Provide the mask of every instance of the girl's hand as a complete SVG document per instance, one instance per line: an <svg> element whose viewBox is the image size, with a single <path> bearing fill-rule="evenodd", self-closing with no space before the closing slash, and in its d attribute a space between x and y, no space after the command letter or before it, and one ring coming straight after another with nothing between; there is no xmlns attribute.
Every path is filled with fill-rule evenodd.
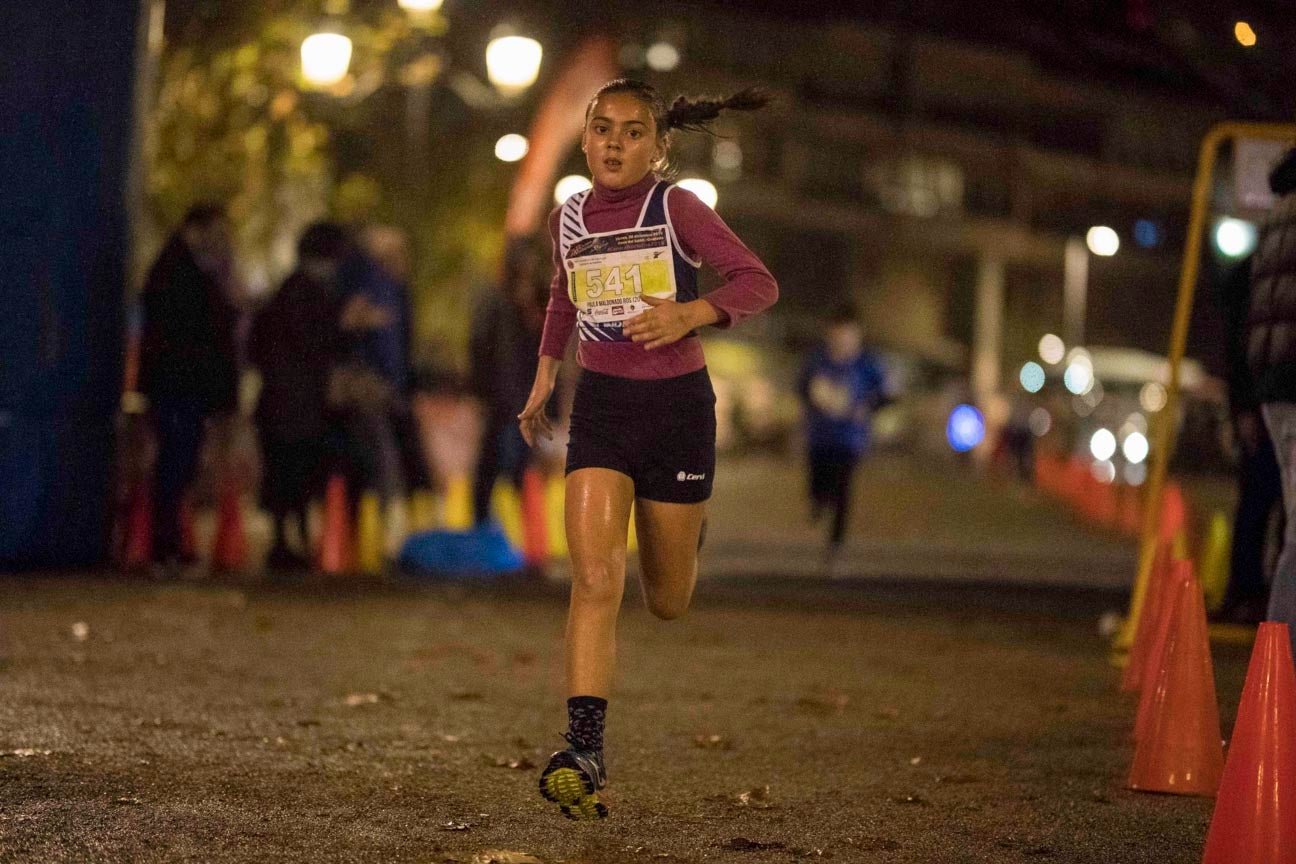
<svg viewBox="0 0 1296 864"><path fill-rule="evenodd" d="M528 446L535 447L538 440L542 437L546 440L552 440L554 434L551 422L545 413L545 407L554 389L558 365L558 361L548 357L541 357L536 377L524 408L518 417L521 432Z"/></svg>
<svg viewBox="0 0 1296 864"><path fill-rule="evenodd" d="M645 349L650 350L671 344L679 340L698 327L718 322L720 313L706 300L698 300L685 303L645 295L641 295L640 299L652 308L627 321L622 331L637 343L644 343Z"/></svg>

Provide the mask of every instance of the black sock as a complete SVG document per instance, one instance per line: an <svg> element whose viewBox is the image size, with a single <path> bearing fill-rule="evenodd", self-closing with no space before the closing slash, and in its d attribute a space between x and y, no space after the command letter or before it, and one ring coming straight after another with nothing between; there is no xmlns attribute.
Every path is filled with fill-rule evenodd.
<svg viewBox="0 0 1296 864"><path fill-rule="evenodd" d="M603 736L606 712L608 703L606 699L590 696L576 696L568 698L569 727L568 740L578 749L599 751L603 750Z"/></svg>

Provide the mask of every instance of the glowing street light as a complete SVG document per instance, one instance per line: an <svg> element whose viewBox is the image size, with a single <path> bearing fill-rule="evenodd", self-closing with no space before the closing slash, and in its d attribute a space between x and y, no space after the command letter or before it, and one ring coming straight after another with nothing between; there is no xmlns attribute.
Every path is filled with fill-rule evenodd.
<svg viewBox="0 0 1296 864"><path fill-rule="evenodd" d="M1164 408L1168 400L1168 395L1165 388L1157 382L1148 382L1140 390L1139 400L1142 408L1149 413L1156 413Z"/></svg>
<svg viewBox="0 0 1296 864"><path fill-rule="evenodd" d="M1029 393L1037 393L1043 388L1046 382L1046 377L1043 368L1037 363L1030 361L1023 365L1019 374L1019 379L1022 387Z"/></svg>
<svg viewBox="0 0 1296 864"><path fill-rule="evenodd" d="M303 78L314 87L328 87L338 83L346 76L352 55L352 41L347 37L337 33L316 33L306 38L301 44L301 61Z"/></svg>
<svg viewBox="0 0 1296 864"><path fill-rule="evenodd" d="M680 54L677 48L668 42L663 41L654 44L648 48L645 59L650 68L656 71L670 71L678 66L680 59Z"/></svg>
<svg viewBox="0 0 1296 864"><path fill-rule="evenodd" d="M1061 338L1054 334L1049 333L1042 337L1038 346L1039 355L1047 364L1054 365L1060 363L1065 355L1065 346Z"/></svg>
<svg viewBox="0 0 1296 864"><path fill-rule="evenodd" d="M443 0L398 0L398 5L407 12L424 14L438 11L443 4Z"/></svg>
<svg viewBox="0 0 1296 864"><path fill-rule="evenodd" d="M517 95L533 84L537 79L542 58L542 47L536 40L521 36L502 36L491 40L486 51L486 61L489 80L504 95Z"/></svg>
<svg viewBox="0 0 1296 864"><path fill-rule="evenodd" d="M1227 217L1220 220L1215 227L1214 236L1215 245L1224 256L1235 259L1243 258L1254 250L1257 240L1257 231L1254 223L1231 217Z"/></svg>
<svg viewBox="0 0 1296 864"><path fill-rule="evenodd" d="M1109 257L1115 255L1119 249L1120 243L1119 236L1114 229L1107 226L1094 226L1086 233L1086 243L1089 249L1093 254L1104 257Z"/></svg>
<svg viewBox="0 0 1296 864"><path fill-rule="evenodd" d="M707 180L699 178L686 178L678 181L677 185L693 193L713 210L718 202L718 193L715 186Z"/></svg>
<svg viewBox="0 0 1296 864"><path fill-rule="evenodd" d="M1101 428L1093 433L1090 442L1090 450L1095 459L1100 462L1110 460L1117 450L1117 443L1115 437L1111 431L1105 428Z"/></svg>
<svg viewBox="0 0 1296 864"><path fill-rule="evenodd" d="M496 143L494 151L497 158L505 162L517 162L525 156L529 148L529 142L525 136L518 134L505 134Z"/></svg>
<svg viewBox="0 0 1296 864"><path fill-rule="evenodd" d="M1250 24L1244 21L1238 21L1235 25L1234 33L1235 37L1240 44L1245 47L1253 47L1257 41L1257 36Z"/></svg>
<svg viewBox="0 0 1296 864"><path fill-rule="evenodd" d="M1122 451L1127 461L1132 464L1138 464L1145 460L1149 452L1149 442L1146 436L1139 432L1134 432L1127 436L1122 445Z"/></svg>
<svg viewBox="0 0 1296 864"><path fill-rule="evenodd" d="M559 180L555 188L554 196L556 204L562 204L572 195L592 187L592 183L589 179L579 175L569 175Z"/></svg>

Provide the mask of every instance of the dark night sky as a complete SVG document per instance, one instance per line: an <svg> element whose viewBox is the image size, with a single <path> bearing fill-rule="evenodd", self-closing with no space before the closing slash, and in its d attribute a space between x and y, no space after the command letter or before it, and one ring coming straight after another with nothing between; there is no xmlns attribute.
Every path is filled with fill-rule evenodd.
<svg viewBox="0 0 1296 864"><path fill-rule="evenodd" d="M1101 79L1128 86L1150 85L1167 94L1178 90L1213 103L1233 117L1284 120L1296 115L1296 96L1290 83L1296 78L1296 28L1290 0L1247 0L1238 3L1209 0L915 0L691 0L658 4L663 18L714 11L748 10L753 16L794 20L851 20L1008 48L1031 54L1041 66L1061 75ZM465 16L492 20L512 18L535 22L552 31L569 21L573 30L600 26L600 21L616 20L618 8L632 8L641 14L642 5L621 0L446 0L445 12L453 19ZM302 9L306 15L321 8L321 0L167 0L168 30L173 39L229 37L270 10ZM1257 47L1244 50L1232 37L1236 20L1250 21L1260 37ZM352 0L353 14L395 6L395 0Z"/></svg>

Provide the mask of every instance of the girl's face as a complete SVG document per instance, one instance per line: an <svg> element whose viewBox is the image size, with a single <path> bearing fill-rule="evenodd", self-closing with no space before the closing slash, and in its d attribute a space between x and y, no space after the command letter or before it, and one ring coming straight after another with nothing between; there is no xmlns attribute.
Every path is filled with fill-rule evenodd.
<svg viewBox="0 0 1296 864"><path fill-rule="evenodd" d="M598 99L591 113L582 137L582 147L594 181L608 188L618 189L631 186L640 181L665 154L664 142L659 141L655 122L648 106L630 93L621 92L604 95Z"/></svg>

